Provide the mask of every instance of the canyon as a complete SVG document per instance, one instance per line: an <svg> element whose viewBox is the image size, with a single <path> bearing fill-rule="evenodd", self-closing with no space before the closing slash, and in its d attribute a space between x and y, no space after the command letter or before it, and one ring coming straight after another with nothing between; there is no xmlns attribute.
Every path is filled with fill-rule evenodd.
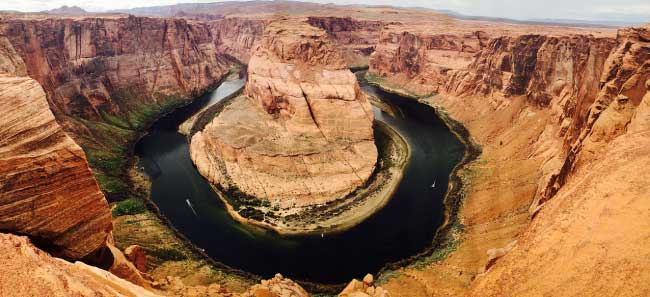
<svg viewBox="0 0 650 297"><path fill-rule="evenodd" d="M152 296L309 296L307 291L281 275L261 282L218 268L219 280L190 270L181 262L155 256L157 241L183 242L154 211L111 217L111 213L125 198L146 199L137 187L140 177L129 158L133 146L155 119L221 83L238 61L248 64L248 80L243 96L236 98L200 131L191 136L191 153L199 171L214 184L235 186L246 195L264 197L281 208L326 203L346 195L369 179L377 162L371 106L348 67L368 67L367 80L381 88L433 107L468 147L468 158L454 173L463 188L457 189L457 208L447 195L447 223L437 232L432 249L398 266L390 266L376 277L352 281L338 296L579 296L583 295L642 296L650 294L647 266L650 226L648 211L650 144L650 27L612 28L582 28L461 20L434 12L386 7L321 7L296 11L292 16L277 16L272 9L244 17L248 10L220 11L218 19L125 16L118 14L58 17L51 15L9 15L0 20L0 100L6 115L0 121L0 247L8 262L0 270L0 296L29 296L51 290L55 295ZM302 172L318 173L318 183L309 184L307 175L293 172L297 160L304 162L307 154L314 159ZM188 262L201 268L211 265L194 249L182 248ZM266 173L264 190L246 184L253 169ZM130 250L122 256L127 236L130 244L143 244L146 264ZM345 159L349 166L332 164Z"/></svg>
<svg viewBox="0 0 650 297"><path fill-rule="evenodd" d="M10 19L2 22L0 29L25 63L27 74L39 83L45 91L49 104L57 119L69 134L85 151L100 185L109 197L121 198L127 192L128 184L124 182L128 165L123 158L130 144L137 140L139 132L159 115L187 102L216 84L229 70L229 60L217 52L209 30L206 25L191 25L183 20L168 20L128 17L124 18L48 19L27 21Z"/></svg>

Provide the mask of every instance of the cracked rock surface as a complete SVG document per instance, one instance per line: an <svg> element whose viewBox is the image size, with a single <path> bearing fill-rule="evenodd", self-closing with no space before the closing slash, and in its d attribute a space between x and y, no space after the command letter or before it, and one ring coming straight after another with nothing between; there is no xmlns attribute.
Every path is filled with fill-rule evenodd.
<svg viewBox="0 0 650 297"><path fill-rule="evenodd" d="M212 182L226 189L236 189L245 194L269 201L272 205L286 208L326 203L345 196L366 182L374 170L377 156L372 127L374 118L369 102L360 90L358 83L325 31L311 26L302 20L291 19L275 21L268 26L258 48L249 62L249 74L245 95L235 99L202 131L193 136L191 147L192 157L200 172Z"/></svg>

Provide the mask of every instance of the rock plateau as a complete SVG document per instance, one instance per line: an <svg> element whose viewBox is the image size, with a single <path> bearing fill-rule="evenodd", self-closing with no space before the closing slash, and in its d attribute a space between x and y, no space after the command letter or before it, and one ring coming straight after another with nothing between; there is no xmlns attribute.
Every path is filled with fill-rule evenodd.
<svg viewBox="0 0 650 297"><path fill-rule="evenodd" d="M200 172L212 182L226 189L237 189L247 195L263 199L282 208L326 203L344 197L367 181L375 167L377 156L373 133L373 114L368 101L361 91L355 77L348 69L341 56L324 31L309 25L301 20L281 20L268 25L259 47L249 61L246 95L233 101L202 131L193 136L191 144L192 157Z"/></svg>

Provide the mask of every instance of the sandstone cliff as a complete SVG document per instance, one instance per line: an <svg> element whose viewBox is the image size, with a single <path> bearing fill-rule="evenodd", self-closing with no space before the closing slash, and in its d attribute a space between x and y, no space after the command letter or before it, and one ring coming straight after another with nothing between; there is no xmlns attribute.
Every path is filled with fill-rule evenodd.
<svg viewBox="0 0 650 297"><path fill-rule="evenodd" d="M610 53L616 45L615 39L582 35L555 36L551 35L528 35L500 36L488 40L485 33L479 32L470 33L459 36L446 35L415 34L404 32L397 38L383 38L371 64L371 73L387 85L395 85L414 96L425 96L434 93L443 96L471 97L475 100L484 100L495 110L503 109L512 104L512 97L523 96L526 100L526 106L548 109L550 113L549 125L534 142L538 144L538 154L545 153L547 160L542 172L541 187L550 180L552 175L557 171L569 148L581 133L581 128L588 124L588 111L598 93L600 78ZM541 188L535 199L545 199ZM381 34L396 37L393 32ZM468 55L463 52L474 53L472 58ZM553 152L546 150L550 147L555 148Z"/></svg>
<svg viewBox="0 0 650 297"><path fill-rule="evenodd" d="M377 48L370 62L370 72L376 75L389 78L393 82L415 93L424 94L439 92L449 78L451 72L455 70L465 70L472 61L473 56L487 45L488 37L486 33L481 31L469 32L458 34L429 34L425 32L418 32L404 31L404 26L397 25L389 27L382 31Z"/></svg>
<svg viewBox="0 0 650 297"><path fill-rule="evenodd" d="M258 45L263 35L265 28L269 21L264 19L227 18L227 19L217 21L208 23L209 28L219 52L227 54L237 58L240 62L247 63L250 59L252 54Z"/></svg>
<svg viewBox="0 0 650 297"><path fill-rule="evenodd" d="M0 216L0 230L29 235L44 245L57 255L74 259L79 259L102 247L109 236L112 227L110 213L107 203L88 166L84 152L63 130L56 121L48 106L45 94L40 85L32 79L19 75L25 75L25 66L4 38L0 36L0 107L4 114L0 119Z"/></svg>
<svg viewBox="0 0 650 297"><path fill-rule="evenodd" d="M360 67L367 66L369 62L369 57L374 51L375 47L379 42L380 33L383 27L387 24L396 22L387 22L371 20L359 20L348 17L308 17L308 23L313 26L321 28L327 32L330 39L334 41L338 46L347 64L351 67Z"/></svg>
<svg viewBox="0 0 650 297"><path fill-rule="evenodd" d="M364 183L372 173L377 159L372 127L373 115L369 103L360 90L357 81L324 31L313 27L301 20L282 20L269 25L258 49L249 62L249 76L245 91L248 99L235 100L201 132L192 137L191 147L192 157L202 174L212 182L228 189L237 189L245 194L264 199L284 208L325 203L343 197Z"/></svg>
<svg viewBox="0 0 650 297"><path fill-rule="evenodd" d="M216 284L208 286L188 286L176 278L170 277L165 284L158 284L159 288L151 291L126 281L107 271L79 262L72 263L52 256L36 247L25 237L0 233L0 251L3 256L3 261L0 267L0 296L24 297L31 296L55 296L59 297L72 296L136 296L140 297L169 296L187 297L192 296L227 297L309 297L308 293L294 282L279 275L269 280L265 280L242 293L234 293Z"/></svg>
<svg viewBox="0 0 650 297"><path fill-rule="evenodd" d="M204 24L190 24L182 20L127 17L122 18L49 19L32 21L13 19L0 21L0 32L4 33L26 65L27 73L42 85L46 93L50 107L64 128L84 149L104 191L110 194L121 194L127 189L124 183L125 157L128 144L136 139L138 132L162 113L202 93L215 84L228 71L228 62L218 52L208 26Z"/></svg>
<svg viewBox="0 0 650 297"><path fill-rule="evenodd" d="M0 252L3 256L3 261L0 267L0 296L13 296L17 297L28 296L120 296L159 296L141 287L135 285L101 269L79 262L71 263L61 259L55 258L37 248L25 237L0 233Z"/></svg>
<svg viewBox="0 0 650 297"><path fill-rule="evenodd" d="M205 23L178 20L123 17L98 19L0 20L0 56L0 72L12 74L0 76L0 103L7 112L0 149L0 230L29 234L39 246L69 258L78 258L103 245L111 228L106 203L85 166L84 153L61 130L69 132L84 148L105 190L112 194L124 189L117 178L122 170L126 144L157 115L212 86L227 70L222 52L252 63L247 99L234 102L191 142L205 153L191 153L204 175L217 182L238 182L236 190L266 198L284 206L326 202L361 184L375 165L376 150L372 144L371 113L356 84L343 69L375 51L370 62L374 81L414 96L439 95L421 100L444 110L464 124L484 149L481 157L460 173L469 183L460 215L463 231L450 254L442 261L435 254L416 269L408 268L383 283L381 292L369 282L353 282L341 296L379 295L389 291L394 296L468 295L482 296L575 295L649 295L647 274L648 216L647 210L650 100L649 85L650 27L621 29L616 39L586 34L568 34L573 28L526 28L524 34L511 28L502 30L485 23L455 23L415 24L404 18L392 24L335 17L312 17L307 22L325 31L315 30L302 22L269 25L265 20L228 19ZM14 286L26 295L61 294L147 294L96 268L50 258L19 237L0 234L0 248L8 260L0 277L0 295L15 295ZM305 291L279 276L254 288L247 296L305 296ZM188 287L173 279L161 287L170 295L234 295L216 285L204 288ZM61 127L46 109L45 95ZM274 34L260 40L265 28ZM337 46L343 49L342 58L332 49ZM293 33L309 40L296 41ZM382 18L389 13L379 8Z"/></svg>
<svg viewBox="0 0 650 297"><path fill-rule="evenodd" d="M576 141L570 143L571 147L562 168L554 175L546 188L542 199L546 200L552 197L567 180L572 171L576 170L580 166L586 164L602 155L602 148L617 137L624 134L637 106L641 105L642 98L646 92L645 81L650 78L650 64L648 60L650 56L650 27L620 29L617 36L618 46L607 59L606 64L599 81L600 90L596 94L592 93L588 98L592 98L588 109L583 111L584 118L576 130Z"/></svg>
<svg viewBox="0 0 650 297"><path fill-rule="evenodd" d="M636 272L647 270L649 220L647 194L650 190L647 181L650 172L647 165L650 161L650 117L648 113L648 102L650 98L650 27L620 29L617 39L619 45L608 58L600 82L601 87L592 105L586 112L587 117L561 168L548 184L538 213L530 228L521 236L520 243L483 277L476 283L475 296L514 296L533 289L540 294L571 296L595 294L616 296L642 296L650 293L647 274ZM536 276L540 274L551 277L541 279ZM570 275L570 285L565 282Z"/></svg>
<svg viewBox="0 0 650 297"><path fill-rule="evenodd" d="M650 80L646 80L646 95L642 97L640 104L633 112L627 112L637 104L613 101L595 123L590 138L599 140L585 145L581 154L598 142L597 155L587 159L581 156L583 164L577 167L566 176L566 181L549 201L545 203L526 232L521 236L516 247L497 262L495 266L477 280L473 292L473 296L512 296L537 295L572 296L598 295L607 296L644 296L650 294L650 276L646 273L650 227L648 212L650 204L647 198L650 188L648 183L650 158L650 117L648 113L648 102L650 98ZM628 122L627 128L619 126L621 121Z"/></svg>
<svg viewBox="0 0 650 297"><path fill-rule="evenodd" d="M375 81L390 89L405 89L404 93L425 97L430 91L438 94L421 100L444 110L464 124L484 149L480 159L460 172L469 182L460 215L463 226L462 240L443 261L427 264L425 269L405 269L400 276L383 286L399 296L426 296L433 294L488 296L577 296L599 294L617 296L642 296L648 294L647 278L640 272L647 268L642 259L647 258L647 204L642 197L647 191L647 155L648 133L646 95L648 91L648 28L620 29L617 39L581 35L507 35L491 38L466 66L442 72L424 62L428 56L419 38L395 51L387 45L379 45L370 65ZM473 286L471 292L464 291L463 286Z"/></svg>

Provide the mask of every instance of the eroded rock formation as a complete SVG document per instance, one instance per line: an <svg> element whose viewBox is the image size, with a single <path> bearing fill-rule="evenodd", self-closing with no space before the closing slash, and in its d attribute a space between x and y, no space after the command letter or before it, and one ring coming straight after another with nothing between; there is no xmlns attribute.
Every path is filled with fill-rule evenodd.
<svg viewBox="0 0 650 297"><path fill-rule="evenodd" d="M337 297L390 297L391 295L388 291L379 286L374 286L374 278L371 274L367 274L361 281L355 279L350 282L341 292Z"/></svg>
<svg viewBox="0 0 650 297"><path fill-rule="evenodd" d="M382 77L389 77L393 82L418 94L428 94L434 92L439 92L449 79L450 73L456 70L465 70L472 61L474 55L485 47L489 39L487 33L481 31L469 32L461 34L428 34L424 32L416 32L404 31L404 26L391 26L382 31L377 48L370 61L370 69L372 73Z"/></svg>
<svg viewBox="0 0 650 297"><path fill-rule="evenodd" d="M369 62L369 56L374 52L376 44L378 44L381 30L384 26L396 22L389 22L369 20L359 20L348 17L308 17L308 23L315 27L321 28L327 32L329 36L339 47L346 63L351 67L360 67L367 66Z"/></svg>
<svg viewBox="0 0 650 297"><path fill-rule="evenodd" d="M620 29L617 39L587 35L508 35L491 38L466 67L450 70L441 76L426 75L421 81L415 73L437 72L435 66L426 66L427 55L419 40L398 51L382 50L388 46L379 45L371 69L380 84L388 88L405 89L407 94L425 96L432 91L439 94L422 100L443 109L466 125L473 137L482 145L483 151L479 162L471 164L460 173L471 181L460 215L464 227L462 241L453 253L441 263L430 264L424 270L406 269L403 275L383 285L390 291L406 296L426 296L430 294L485 296L522 296L539 295L576 296L597 294L612 295L648 295L647 277L635 272L647 269L642 259L648 255L644 238L648 226L647 200L642 198L648 190L647 171L649 141L647 105L649 82L648 60L650 35L647 27ZM396 63L401 56L414 57L413 63ZM470 293L459 288L464 285L473 286ZM486 266L488 271L471 279Z"/></svg>
<svg viewBox="0 0 650 297"><path fill-rule="evenodd" d="M0 98L0 106L8 113L1 119L0 172L0 230L30 235L40 247L69 258L79 258L105 245L111 223L105 202L85 164L85 154L65 134L45 105L45 95L60 124L84 147L100 173L117 176L113 163L97 162L122 158L124 152L101 153L135 138L134 133L167 108L206 90L227 71L222 52L250 62L249 99L235 101L192 140L192 155L204 175L213 181L286 207L326 202L344 195L365 181L374 167L376 152L372 140L372 112L345 67L362 60L374 50L370 71L383 86L406 89L409 95L441 94L422 101L440 107L467 126L472 136L483 146L482 158L460 174L470 182L461 212L462 238L449 256L415 269L406 268L376 289L370 280L352 282L340 296L397 296L468 295L482 296L573 295L649 295L647 274L648 242L648 170L650 115L650 31L648 27L621 29L617 39L563 32L575 29L562 27L550 33L537 27L514 30L512 25L464 22L410 22L408 13L404 24L331 17L310 17L308 23L324 30L317 30L301 21L269 24L269 20L226 19L207 23L131 17L0 21L0 58ZM0 248L7 261L0 268L0 295L84 295L149 294L105 271L79 263L71 264L48 256L21 237L0 234ZM306 296L305 291L281 276L253 288L246 296ZM170 295L238 296L219 286L188 287L173 278L162 286ZM143 282L125 258L119 258L112 268ZM142 272L144 255L132 250L128 257ZM386 18L398 15L395 9L377 8L373 11ZM343 58L333 49L341 46Z"/></svg>
<svg viewBox="0 0 650 297"><path fill-rule="evenodd" d="M30 21L10 19L0 21L0 32L5 34L19 56L25 63L27 73L41 84L46 93L50 107L66 131L84 148L105 192L111 194L124 192L127 185L123 183L126 164L124 156L128 145L136 139L140 130L162 113L202 93L219 81L228 70L228 62L218 52L208 26L202 23L190 24L180 19L160 19L129 17L114 18L52 19Z"/></svg>
<svg viewBox="0 0 650 297"><path fill-rule="evenodd" d="M618 46L608 57L599 82L601 87L597 94L593 95L589 109L583 112L584 119L577 129L577 139L571 146L563 166L552 178L546 187L542 199L546 200L552 197L567 180L572 171L575 171L577 167L586 164L602 155L602 148L624 133L634 114L636 107L642 105L642 99L646 92L646 82L650 77L650 26L635 28L628 28L619 30L617 38Z"/></svg>
<svg viewBox="0 0 650 297"><path fill-rule="evenodd" d="M360 91L356 78L350 71L326 33L300 20L281 20L269 25L258 49L249 62L249 76L245 92L248 97L236 99L228 106L202 131L193 136L191 146L192 157L200 172L213 183L228 189L237 189L245 194L264 199L283 208L325 203L343 197L364 183L372 173L377 159L372 127L373 115L368 101Z"/></svg>
<svg viewBox="0 0 650 297"><path fill-rule="evenodd" d="M39 241L57 255L73 259L79 259L102 247L109 236L112 226L108 205L89 168L83 151L61 128L50 110L42 87L35 80L19 75L25 75L25 66L7 42L0 36L2 47L0 54L0 101L0 108L4 113L0 120L0 204L0 230L26 234Z"/></svg>
<svg viewBox="0 0 650 297"><path fill-rule="evenodd" d="M262 297L266 296L275 297L308 297L311 295L298 285L289 279L285 278L281 274L276 274L275 277L269 280L264 280L259 284L254 286L247 292L242 295L242 297Z"/></svg>
<svg viewBox="0 0 650 297"><path fill-rule="evenodd" d="M157 284L157 289L149 290L118 277L112 273L78 261L73 263L54 257L34 246L27 237L0 233L0 251L3 256L3 261L0 267L0 296L13 296L17 297L38 296L54 296L58 297L73 296L137 296L141 297L170 296L186 297L193 296L228 297L306 297L310 296L304 289L291 280L278 275L269 280L265 280L242 293L235 293L215 284L208 286L187 286L180 279L171 277L163 284Z"/></svg>
<svg viewBox="0 0 650 297"><path fill-rule="evenodd" d="M247 64L263 35L266 26L270 20L260 19L228 18L226 19L208 23L212 35L218 50L222 53L228 54L235 57L240 61Z"/></svg>
<svg viewBox="0 0 650 297"><path fill-rule="evenodd" d="M650 98L650 80L646 80L646 94L633 112L629 112L631 103L623 103L613 100L595 123L578 158L583 163L572 170L554 196L544 204L529 228L521 237L515 248L509 252L492 268L477 280L473 292L473 296L519 296L536 294L566 296L600 295L639 296L650 294L650 276L642 271L647 270L648 244L648 232L650 224L648 217L650 185L647 181L650 176L650 129L647 102ZM587 142L589 138L597 139L597 157L586 158L582 157L596 142ZM621 129L620 122L629 122L626 128ZM601 133L606 131L615 133Z"/></svg>
<svg viewBox="0 0 650 297"><path fill-rule="evenodd" d="M120 278L108 272L81 262L71 263L61 259L55 258L34 246L27 237L0 233L0 252L3 258L0 268L0 296L55 296L59 297L70 296L141 296L146 297L160 296Z"/></svg>

